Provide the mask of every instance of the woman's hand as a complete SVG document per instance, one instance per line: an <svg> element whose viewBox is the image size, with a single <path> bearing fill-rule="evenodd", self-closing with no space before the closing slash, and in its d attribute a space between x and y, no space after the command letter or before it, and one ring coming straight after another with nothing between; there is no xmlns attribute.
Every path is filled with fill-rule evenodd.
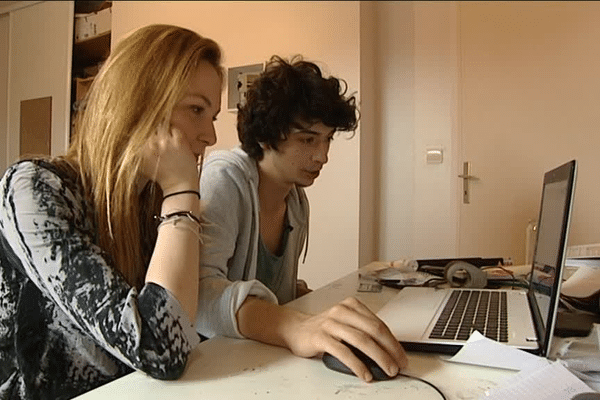
<svg viewBox="0 0 600 400"><path fill-rule="evenodd" d="M373 377L366 367L342 341L351 344L371 358L390 376L395 376L399 371L407 366L407 357L402 347L386 325L372 312L356 298L350 297L318 315L306 315L287 307L278 306L250 296L238 311L238 327L243 335L252 339L289 348L296 356L307 357L321 356L325 351L334 356L351 369L357 376L365 381L371 381Z"/></svg>
<svg viewBox="0 0 600 400"><path fill-rule="evenodd" d="M190 145L182 132L175 128L171 128L167 123L163 123L158 127L156 132L149 140L144 149L143 156L142 172L149 179L153 180L159 184L162 190L165 195L176 191L185 190L198 190L198 181L197 160L191 149Z"/></svg>

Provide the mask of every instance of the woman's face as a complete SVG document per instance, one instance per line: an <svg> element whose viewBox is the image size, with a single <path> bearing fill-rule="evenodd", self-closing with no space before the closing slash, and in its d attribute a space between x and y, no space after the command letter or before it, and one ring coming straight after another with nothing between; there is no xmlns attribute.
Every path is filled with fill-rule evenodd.
<svg viewBox="0 0 600 400"><path fill-rule="evenodd" d="M221 107L221 79L215 68L208 62L202 61L190 77L187 88L182 99L176 105L173 110L170 122L171 126L181 131L187 139L196 158L204 154L205 148L216 144L216 137L214 123Z"/></svg>

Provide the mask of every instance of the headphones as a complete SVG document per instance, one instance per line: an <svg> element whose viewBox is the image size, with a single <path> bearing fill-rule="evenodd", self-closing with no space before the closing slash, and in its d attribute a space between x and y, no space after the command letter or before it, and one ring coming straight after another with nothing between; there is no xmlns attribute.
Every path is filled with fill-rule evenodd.
<svg viewBox="0 0 600 400"><path fill-rule="evenodd" d="M457 260L448 263L444 269L444 276L446 280L452 287L475 288L485 288L487 284L487 274L479 268L467 262Z"/></svg>

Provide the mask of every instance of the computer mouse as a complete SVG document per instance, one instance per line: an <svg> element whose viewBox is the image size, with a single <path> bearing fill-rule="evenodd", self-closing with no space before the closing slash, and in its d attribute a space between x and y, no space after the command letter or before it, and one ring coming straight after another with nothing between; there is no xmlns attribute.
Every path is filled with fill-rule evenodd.
<svg viewBox="0 0 600 400"><path fill-rule="evenodd" d="M394 378L383 371L379 365L368 356L353 346L347 343L344 343L365 365L368 368L372 375L374 380L379 381L388 380ZM323 355L322 360L326 367L332 370L350 375L355 375L348 367L337 358L326 352Z"/></svg>
<svg viewBox="0 0 600 400"><path fill-rule="evenodd" d="M600 393L596 392L588 392L584 393L581 393L574 396L571 400L599 400L600 398Z"/></svg>

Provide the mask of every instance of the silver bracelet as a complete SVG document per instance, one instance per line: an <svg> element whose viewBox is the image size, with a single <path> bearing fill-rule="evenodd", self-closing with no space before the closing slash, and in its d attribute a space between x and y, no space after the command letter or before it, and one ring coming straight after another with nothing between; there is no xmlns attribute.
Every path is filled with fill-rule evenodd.
<svg viewBox="0 0 600 400"><path fill-rule="evenodd" d="M163 216L155 216L155 220L156 219L161 223L165 221L166 220L176 217L186 217L190 219L195 222L198 226L201 226L201 222L199 218L194 215L191 211L176 211L171 213L170 213Z"/></svg>
<svg viewBox="0 0 600 400"><path fill-rule="evenodd" d="M201 225L197 223L197 221L191 218L187 218L183 215L176 215L168 218L163 218L157 227L157 231L161 227L167 224L171 224L172 223L174 227L182 226L191 231L197 236L199 241L203 244L203 240L201 234L202 229ZM177 224L181 221L182 222L187 221L193 223L194 227L190 226L189 223Z"/></svg>

